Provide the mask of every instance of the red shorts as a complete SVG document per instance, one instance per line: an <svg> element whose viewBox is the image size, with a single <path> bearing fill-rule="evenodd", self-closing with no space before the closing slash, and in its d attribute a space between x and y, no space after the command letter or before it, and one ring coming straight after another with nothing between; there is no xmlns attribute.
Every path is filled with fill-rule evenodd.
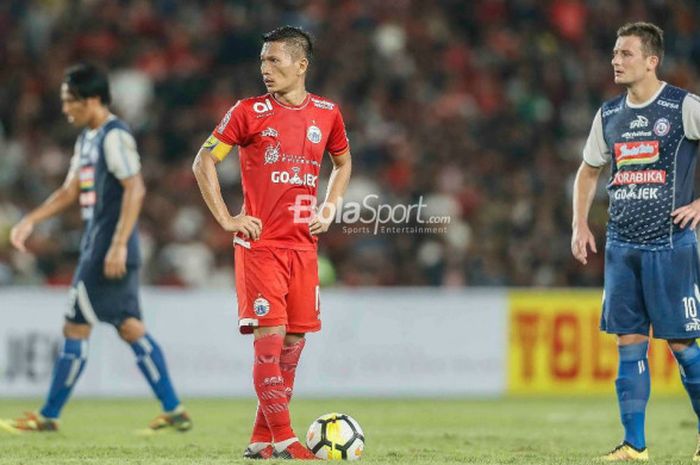
<svg viewBox="0 0 700 465"><path fill-rule="evenodd" d="M269 247L259 247L250 249L238 245L234 247L236 289L238 301L239 329L242 334L252 333L254 328L285 325L287 333L303 333L319 331L321 327L317 252Z"/></svg>

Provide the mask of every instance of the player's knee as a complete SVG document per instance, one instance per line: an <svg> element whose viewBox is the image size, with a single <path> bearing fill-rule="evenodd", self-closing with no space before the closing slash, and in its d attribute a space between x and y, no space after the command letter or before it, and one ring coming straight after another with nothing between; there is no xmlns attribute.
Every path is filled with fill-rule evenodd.
<svg viewBox="0 0 700 465"><path fill-rule="evenodd" d="M85 339L89 338L91 331L91 326L87 324L78 324L74 323L66 322L63 328L63 334L65 338L70 339Z"/></svg>
<svg viewBox="0 0 700 465"><path fill-rule="evenodd" d="M285 336L284 342L284 346L292 346L296 344L302 339L304 339L305 335L304 333L287 333Z"/></svg>
<svg viewBox="0 0 700 465"><path fill-rule="evenodd" d="M676 340L668 340L667 342L670 348L674 352L680 352L686 349L692 345L696 341L693 339L680 339Z"/></svg>
<svg viewBox="0 0 700 465"><path fill-rule="evenodd" d="M621 346L636 344L640 344L648 341L649 337L645 335L639 334L627 334L623 335L618 335L618 345Z"/></svg>
<svg viewBox="0 0 700 465"><path fill-rule="evenodd" d="M280 325L276 326L258 327L254 329L254 338L257 339L268 335L275 334L280 335L284 337L286 333L286 329L284 325Z"/></svg>
<svg viewBox="0 0 700 465"><path fill-rule="evenodd" d="M134 318L127 318L118 328L118 332L120 337L125 341L129 343L132 343L138 340L144 336L146 331L143 322Z"/></svg>

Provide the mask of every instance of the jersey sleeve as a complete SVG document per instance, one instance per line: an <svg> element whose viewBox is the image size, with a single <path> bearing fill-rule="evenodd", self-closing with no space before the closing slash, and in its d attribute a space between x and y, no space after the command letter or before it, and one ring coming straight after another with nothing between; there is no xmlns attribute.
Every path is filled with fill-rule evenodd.
<svg viewBox="0 0 700 465"><path fill-rule="evenodd" d="M141 169L140 157L137 150L135 138L127 131L119 128L115 128L108 132L104 140L104 148L105 160L109 171L118 179L124 179L139 173Z"/></svg>
<svg viewBox="0 0 700 465"><path fill-rule="evenodd" d="M689 93L685 97L682 104L682 118L685 136L691 140L700 140L700 97L694 94Z"/></svg>
<svg viewBox="0 0 700 465"><path fill-rule="evenodd" d="M222 160L229 154L234 145L243 145L246 139L247 125L245 113L239 100L223 117L216 128L203 145L203 148L208 148L217 159Z"/></svg>
<svg viewBox="0 0 700 465"><path fill-rule="evenodd" d="M594 167L600 167L608 163L611 158L611 153L604 139L601 112L600 108L594 118L589 135L583 150L583 158L586 163Z"/></svg>
<svg viewBox="0 0 700 465"><path fill-rule="evenodd" d="M326 149L331 155L336 156L343 155L349 151L349 143L342 114L337 110L331 131L327 142Z"/></svg>
<svg viewBox="0 0 700 465"><path fill-rule="evenodd" d="M78 176L80 167L80 162L79 143L77 140L74 146L73 154L71 157L70 162L69 173L72 173L73 176Z"/></svg>

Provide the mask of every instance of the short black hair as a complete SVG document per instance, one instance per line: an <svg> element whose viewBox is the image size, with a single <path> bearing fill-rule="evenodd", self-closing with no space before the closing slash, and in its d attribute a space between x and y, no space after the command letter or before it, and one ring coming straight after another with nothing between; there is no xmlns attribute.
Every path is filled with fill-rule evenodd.
<svg viewBox="0 0 700 465"><path fill-rule="evenodd" d="M664 54L664 47L663 30L656 25L648 22L632 22L624 25L617 30L617 37L630 36L632 35L640 38L645 56L656 55L659 59L659 65L661 64Z"/></svg>
<svg viewBox="0 0 700 465"><path fill-rule="evenodd" d="M88 63L81 63L72 66L66 69L63 82L67 84L69 92L75 97L79 99L83 99L91 97L99 97L103 105L109 105L111 102L111 95L107 75L95 66Z"/></svg>
<svg viewBox="0 0 700 465"><path fill-rule="evenodd" d="M264 43L271 42L283 42L289 46L294 48L302 52L309 62L311 62L313 55L313 39L311 35L299 27L296 27L287 25L275 29L267 33L263 34L262 38Z"/></svg>

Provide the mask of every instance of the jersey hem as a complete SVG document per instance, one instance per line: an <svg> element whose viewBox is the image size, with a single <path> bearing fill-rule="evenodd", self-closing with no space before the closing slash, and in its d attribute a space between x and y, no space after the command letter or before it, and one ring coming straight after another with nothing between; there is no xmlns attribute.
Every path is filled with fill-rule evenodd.
<svg viewBox="0 0 700 465"><path fill-rule="evenodd" d="M286 241L270 240L260 240L258 241L248 241L249 247L247 247L238 241L234 241L234 245L237 245L252 249L268 247L306 251L317 251L317 244L307 244L291 243Z"/></svg>

